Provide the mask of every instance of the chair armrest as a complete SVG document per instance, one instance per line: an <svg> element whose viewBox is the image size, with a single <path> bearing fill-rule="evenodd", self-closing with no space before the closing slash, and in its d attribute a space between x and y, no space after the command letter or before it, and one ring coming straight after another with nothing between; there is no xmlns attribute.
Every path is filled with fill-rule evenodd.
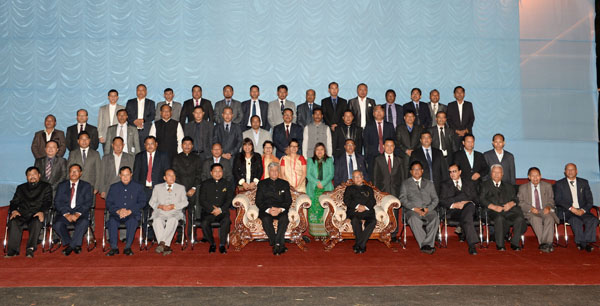
<svg viewBox="0 0 600 306"><path fill-rule="evenodd" d="M381 200L379 204L374 207L376 218L379 222L382 222L384 227L389 224L389 219L388 210L391 208L398 209L401 205L399 200L397 197L390 195L385 195Z"/></svg>
<svg viewBox="0 0 600 306"><path fill-rule="evenodd" d="M310 197L309 198L306 194L302 194L298 196L297 196L296 200L290 207L288 214L288 218L290 223L294 225L295 228L300 222L300 215L299 211L307 209L311 206L311 202ZM306 214L303 215L306 217Z"/></svg>
<svg viewBox="0 0 600 306"><path fill-rule="evenodd" d="M334 208L333 214L333 218L338 222L342 222L346 220L346 206L342 204L343 205L338 205L334 200L328 193L323 193L319 198L319 202L321 206L325 209L325 215L326 217L328 213L330 208L329 204L330 205Z"/></svg>

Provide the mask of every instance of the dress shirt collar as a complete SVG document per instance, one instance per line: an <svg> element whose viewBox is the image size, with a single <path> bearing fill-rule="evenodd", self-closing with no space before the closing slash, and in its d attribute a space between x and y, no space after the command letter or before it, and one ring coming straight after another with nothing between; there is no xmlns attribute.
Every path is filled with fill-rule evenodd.
<svg viewBox="0 0 600 306"><path fill-rule="evenodd" d="M137 102L140 103L144 103L145 102L145 98L141 99L137 98Z"/></svg>

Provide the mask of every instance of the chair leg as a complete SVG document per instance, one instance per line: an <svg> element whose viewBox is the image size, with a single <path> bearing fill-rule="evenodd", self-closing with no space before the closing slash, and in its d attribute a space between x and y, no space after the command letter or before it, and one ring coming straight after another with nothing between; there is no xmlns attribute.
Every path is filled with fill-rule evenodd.
<svg viewBox="0 0 600 306"><path fill-rule="evenodd" d="M525 236L523 235L521 235L521 238L522 248L524 248L525 242Z"/></svg>
<svg viewBox="0 0 600 306"><path fill-rule="evenodd" d="M7 223L5 231L4 239L3 244L3 251L5 255L7 252L7 245L8 229L8 221ZM6 219L8 220L8 218Z"/></svg>
<svg viewBox="0 0 600 306"><path fill-rule="evenodd" d="M447 248L448 246L448 228L447 219L447 215L448 214L444 213L444 238L445 242L444 244L444 248Z"/></svg>
<svg viewBox="0 0 600 306"><path fill-rule="evenodd" d="M403 223L403 227L402 231L403 239L402 248L405 249L406 249L407 241L407 236L406 219L404 214L403 213L402 219Z"/></svg>
<svg viewBox="0 0 600 306"><path fill-rule="evenodd" d="M45 247L46 245L46 241L47 237L46 239L47 230L47 226L45 223L43 230L42 247L41 246L42 253L45 253L46 249Z"/></svg>

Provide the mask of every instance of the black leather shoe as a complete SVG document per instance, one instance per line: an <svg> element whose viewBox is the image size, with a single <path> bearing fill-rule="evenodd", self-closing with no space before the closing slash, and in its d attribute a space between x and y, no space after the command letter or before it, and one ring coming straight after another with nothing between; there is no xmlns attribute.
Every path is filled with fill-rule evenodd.
<svg viewBox="0 0 600 306"><path fill-rule="evenodd" d="M500 251L506 251L506 248L502 246L497 246L497 250Z"/></svg>
<svg viewBox="0 0 600 306"><path fill-rule="evenodd" d="M76 246L73 250L74 253L76 254L80 254L82 250L82 249L79 245L77 248Z"/></svg>
<svg viewBox="0 0 600 306"><path fill-rule="evenodd" d="M594 249L592 245L591 244L587 244L585 247L585 250L588 252L592 252Z"/></svg>
<svg viewBox="0 0 600 306"><path fill-rule="evenodd" d="M474 246L469 246L468 251L469 254L472 255L476 255L478 254L475 246L473 245Z"/></svg>
<svg viewBox="0 0 600 306"><path fill-rule="evenodd" d="M226 254L227 252L226 246L222 245L219 247L219 252L222 254Z"/></svg>
<svg viewBox="0 0 600 306"><path fill-rule="evenodd" d="M65 256L69 256L73 251L73 249L69 246L68 246L64 248L62 252Z"/></svg>
<svg viewBox="0 0 600 306"><path fill-rule="evenodd" d="M211 253L217 252L216 251L216 246L214 245L210 245L208 252Z"/></svg>
<svg viewBox="0 0 600 306"><path fill-rule="evenodd" d="M106 256L113 256L117 254L119 254L119 249L111 249L110 251L106 253Z"/></svg>
<svg viewBox="0 0 600 306"><path fill-rule="evenodd" d="M520 246L514 245L511 244L511 249L515 251L521 251L522 248Z"/></svg>
<svg viewBox="0 0 600 306"><path fill-rule="evenodd" d="M274 246L273 247L273 255L278 256L280 255L280 248L278 244Z"/></svg>
<svg viewBox="0 0 600 306"><path fill-rule="evenodd" d="M12 258L18 255L17 253L10 253L10 252L3 257L5 258Z"/></svg>
<svg viewBox="0 0 600 306"><path fill-rule="evenodd" d="M124 250L124 255L129 256L135 255L134 254L131 248L127 248L125 249Z"/></svg>
<svg viewBox="0 0 600 306"><path fill-rule="evenodd" d="M284 246L280 246L279 253L279 254L283 254L287 252L288 250L288 248Z"/></svg>
<svg viewBox="0 0 600 306"><path fill-rule="evenodd" d="M33 258L34 256L34 250L32 249L27 249L26 252L26 257L29 258ZM591 253L591 250L590 251Z"/></svg>
<svg viewBox="0 0 600 306"><path fill-rule="evenodd" d="M354 245L353 248L354 253L357 253L355 254L359 253L360 248L357 247L359 246Z"/></svg>
<svg viewBox="0 0 600 306"><path fill-rule="evenodd" d="M577 244L577 249L581 251L584 250L585 250L586 246L585 244Z"/></svg>

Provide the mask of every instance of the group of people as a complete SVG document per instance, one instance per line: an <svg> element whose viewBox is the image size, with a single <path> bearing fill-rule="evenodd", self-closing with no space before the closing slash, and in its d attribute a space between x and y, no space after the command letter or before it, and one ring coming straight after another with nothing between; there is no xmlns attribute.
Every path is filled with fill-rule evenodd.
<svg viewBox="0 0 600 306"><path fill-rule="evenodd" d="M366 243L376 225L374 191L365 181L369 181L380 190L400 198L404 216L423 253L435 252L435 234L440 221L438 205L446 209L448 217L460 221L460 238L466 240L469 254L478 254L475 246L479 241L473 222L481 206L493 225L497 250L505 250L505 239L510 236L511 249L520 250L519 239L530 223L538 239L540 250L551 253L554 227L564 212L565 220L572 226L578 248L591 251L598 221L591 213L592 197L587 180L578 177L575 164L567 164L564 178L552 186L541 180L541 171L533 166L528 172L530 183L516 186L514 156L504 149L505 141L503 134L494 135L491 149L483 154L474 150L475 140L472 130L475 119L472 102L465 101L465 89L458 85L454 90L455 100L447 105L440 103L440 93L434 89L429 94L430 102L422 102L420 88L411 89L409 103L397 104L395 90L386 91L386 102L378 105L368 95L367 84L358 84L356 98L346 100L338 96L338 84L333 82L328 85L329 96L315 104L316 90L306 90L306 101L298 106L287 98L288 86L278 85L276 101L267 102L259 99L260 91L256 84L249 88L250 99L243 102L234 99L233 86L223 86L223 99L215 103L202 97L202 87L192 86L192 97L182 104L175 101L173 89L164 89L165 100L156 104L146 97L146 85L137 85L135 98L128 100L125 106L118 104L119 94L114 88L108 92L108 104L100 107L97 127L89 124L87 109L78 110L75 124L67 128L66 134L56 128L56 119L52 114L45 117L45 129L35 133L31 148L36 163L26 171L27 183L18 186L10 206L8 257L18 255L22 230L27 225L30 233L25 255L33 257L44 218L55 218L54 226L67 255L81 252L82 239L93 217L90 212L95 205L96 194L106 200L110 249L106 255L118 255L119 225L126 227L124 255L133 255L131 248L137 227L149 228L146 238L157 242L156 252L167 255L172 252L170 245L182 220L186 218L184 211L193 212L200 223L211 253L217 250L211 224L219 221L219 252L227 253L231 203L235 193L256 189L256 201L263 226L275 255L285 253L284 237L291 200L290 189L306 193L313 201L308 213L309 233L318 239L326 236L323 211L319 203L320 195L351 179L353 183L345 189L344 199L356 238L354 252L366 252ZM194 220L189 220L185 233L190 234ZM397 227L391 240L398 241ZM273 219L278 220L277 232L273 226ZM51 207L56 214L46 215ZM395 210L396 219L400 220L399 210Z"/></svg>

